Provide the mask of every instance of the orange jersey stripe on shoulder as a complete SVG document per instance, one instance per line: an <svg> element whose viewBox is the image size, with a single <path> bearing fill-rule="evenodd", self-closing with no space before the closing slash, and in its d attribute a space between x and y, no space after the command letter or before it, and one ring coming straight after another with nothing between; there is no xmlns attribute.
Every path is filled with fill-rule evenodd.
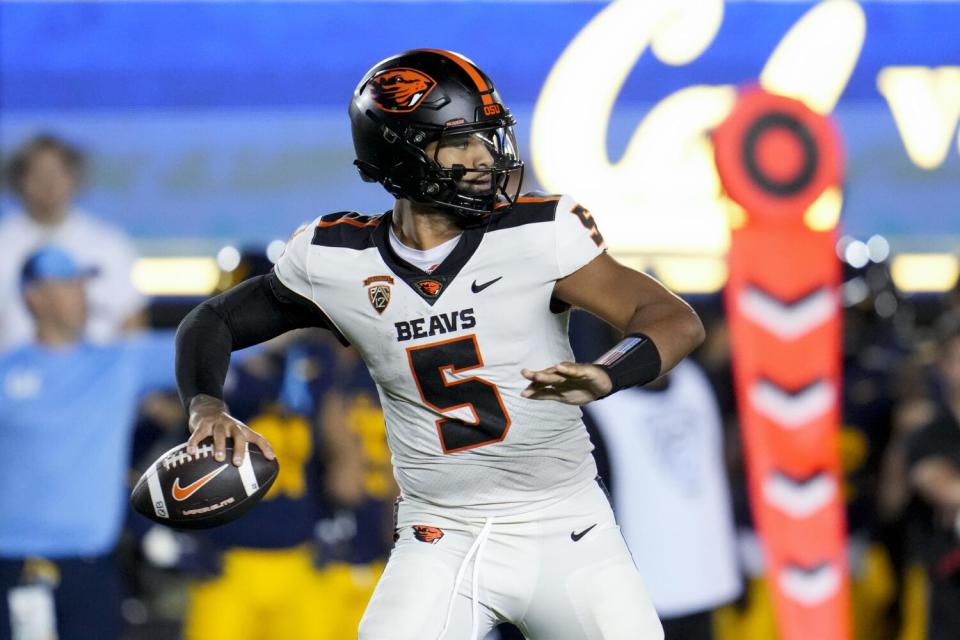
<svg viewBox="0 0 960 640"><path fill-rule="evenodd" d="M438 49L427 49L425 50L442 55L459 65L468 75L473 80L481 94L482 101L484 105L489 105L494 103L492 95L489 92L491 88L489 87L475 67L464 58L452 52Z"/></svg>
<svg viewBox="0 0 960 640"><path fill-rule="evenodd" d="M340 224L348 224L355 227L361 228L378 226L380 221L379 218L363 223L351 218L341 218L333 221L322 221L317 224L317 228L324 228L334 226Z"/></svg>

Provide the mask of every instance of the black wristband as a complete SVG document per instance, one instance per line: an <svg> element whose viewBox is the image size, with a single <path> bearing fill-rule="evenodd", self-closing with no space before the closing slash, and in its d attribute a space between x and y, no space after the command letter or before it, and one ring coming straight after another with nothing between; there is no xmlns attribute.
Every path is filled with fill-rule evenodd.
<svg viewBox="0 0 960 640"><path fill-rule="evenodd" d="M612 389L608 395L625 388L646 384L660 376L662 363L659 352L652 340L646 335L639 333L635 333L627 336L593 363L603 369L611 379Z"/></svg>

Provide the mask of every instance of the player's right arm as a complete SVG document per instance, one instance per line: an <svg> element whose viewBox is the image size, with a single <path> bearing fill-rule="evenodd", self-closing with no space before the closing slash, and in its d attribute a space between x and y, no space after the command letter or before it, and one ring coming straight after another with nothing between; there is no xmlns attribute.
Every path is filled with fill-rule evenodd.
<svg viewBox="0 0 960 640"><path fill-rule="evenodd" d="M213 437L215 459L224 460L227 438L234 441L233 464L241 465L248 441L256 444L270 460L275 456L266 439L230 415L223 399L223 388L232 352L266 341L294 329L312 327L330 328L330 321L305 294L308 289L302 285L309 282L305 267L307 246L303 245L304 232L293 236L273 273L250 279L231 289L202 303L185 317L177 331L176 358L177 383L181 398L189 413L189 426L192 434L188 442L188 452L194 452L199 442L208 437Z"/></svg>
<svg viewBox="0 0 960 640"><path fill-rule="evenodd" d="M667 372L702 342L704 337L703 325L693 309L653 278L619 263L606 252L606 247L592 214L565 195L557 203L555 223L557 270L553 298L574 307L584 309L623 333L626 338L594 363L562 362L538 371L523 369L520 373L532 383L520 394L526 398L582 405L626 387L649 382Z"/></svg>

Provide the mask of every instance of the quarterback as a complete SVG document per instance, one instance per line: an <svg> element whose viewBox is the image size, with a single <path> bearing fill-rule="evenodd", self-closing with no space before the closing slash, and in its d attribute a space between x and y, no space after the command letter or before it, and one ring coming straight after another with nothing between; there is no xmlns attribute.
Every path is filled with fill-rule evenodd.
<svg viewBox="0 0 960 640"><path fill-rule="evenodd" d="M212 435L219 460L229 437L236 442L234 463L240 464L247 441L274 456L268 441L232 417L220 398L231 352L299 327L324 327L359 350L378 386L396 478L402 492L396 515L396 544L358 630L361 640L474 639L507 620L536 640L631 639L658 640L663 634L599 481L579 406L628 386L647 383L671 368L703 340L703 327L692 309L650 277L620 265L606 253L603 238L590 212L568 196L520 194L523 167L512 130L515 122L488 77L466 57L444 50L413 50L379 62L359 82L349 108L359 172L365 180L379 182L396 200L393 209L377 216L345 212L323 215L293 234L272 273L249 281L194 308L178 330L178 383L190 412L191 446ZM623 332L624 340L594 363L574 363L567 333L570 308L584 308Z"/></svg>

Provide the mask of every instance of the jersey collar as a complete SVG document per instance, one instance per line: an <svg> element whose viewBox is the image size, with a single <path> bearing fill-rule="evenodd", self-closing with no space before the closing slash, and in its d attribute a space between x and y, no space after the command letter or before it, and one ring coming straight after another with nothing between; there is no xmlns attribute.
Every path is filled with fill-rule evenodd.
<svg viewBox="0 0 960 640"><path fill-rule="evenodd" d="M383 215L380 223L373 231L374 242L385 264L416 293L431 306L438 300L476 251L482 241L487 225L464 229L455 248L433 272L429 273L409 263L396 254L389 242L389 230L392 224L392 209Z"/></svg>

